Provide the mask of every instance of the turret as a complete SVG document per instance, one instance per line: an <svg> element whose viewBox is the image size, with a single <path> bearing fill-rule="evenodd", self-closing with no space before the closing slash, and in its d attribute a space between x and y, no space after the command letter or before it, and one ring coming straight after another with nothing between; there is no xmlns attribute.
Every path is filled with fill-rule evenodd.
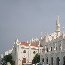
<svg viewBox="0 0 65 65"><path fill-rule="evenodd" d="M60 36L60 25L59 16L57 16L56 25L56 30L57 36Z"/></svg>
<svg viewBox="0 0 65 65"><path fill-rule="evenodd" d="M56 25L56 32L60 32L60 27L59 16L57 16Z"/></svg>

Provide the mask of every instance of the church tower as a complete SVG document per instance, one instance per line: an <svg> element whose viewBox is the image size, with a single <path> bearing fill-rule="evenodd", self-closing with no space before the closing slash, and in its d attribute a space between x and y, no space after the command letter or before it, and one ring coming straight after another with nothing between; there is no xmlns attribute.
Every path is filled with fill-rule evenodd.
<svg viewBox="0 0 65 65"><path fill-rule="evenodd" d="M60 35L60 25L59 16L57 16L56 25L56 32L59 37Z"/></svg>

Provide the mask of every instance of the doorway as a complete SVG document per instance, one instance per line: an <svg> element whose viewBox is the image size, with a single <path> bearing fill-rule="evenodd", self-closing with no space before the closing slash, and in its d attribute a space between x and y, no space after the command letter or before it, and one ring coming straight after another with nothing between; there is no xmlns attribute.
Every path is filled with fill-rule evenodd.
<svg viewBox="0 0 65 65"><path fill-rule="evenodd" d="M56 59L56 65L59 65L59 62L60 60L58 56Z"/></svg>
<svg viewBox="0 0 65 65"><path fill-rule="evenodd" d="M22 63L22 64L26 63L26 58L23 58Z"/></svg>

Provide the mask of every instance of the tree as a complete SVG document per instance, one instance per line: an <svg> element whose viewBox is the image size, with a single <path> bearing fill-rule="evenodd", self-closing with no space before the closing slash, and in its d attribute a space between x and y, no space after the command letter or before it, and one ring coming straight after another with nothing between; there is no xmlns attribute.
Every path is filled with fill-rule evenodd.
<svg viewBox="0 0 65 65"><path fill-rule="evenodd" d="M5 56L4 55L4 59L6 62L10 62L12 59L12 55L10 54Z"/></svg>
<svg viewBox="0 0 65 65"><path fill-rule="evenodd" d="M6 65L8 61L9 63L10 61L11 65L14 65L15 63L12 59L12 55L11 54L4 56L5 57L1 60L5 62L1 64L4 65Z"/></svg>
<svg viewBox="0 0 65 65"><path fill-rule="evenodd" d="M35 64L40 62L40 55L38 54L36 54L32 61L32 64Z"/></svg>

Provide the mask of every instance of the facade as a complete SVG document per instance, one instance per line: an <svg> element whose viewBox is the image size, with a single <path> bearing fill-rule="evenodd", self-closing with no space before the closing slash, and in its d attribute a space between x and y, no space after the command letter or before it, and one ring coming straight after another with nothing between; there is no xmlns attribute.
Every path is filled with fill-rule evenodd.
<svg viewBox="0 0 65 65"><path fill-rule="evenodd" d="M43 37L40 39L41 44L45 50L44 51L42 55L41 56L41 62L45 63L43 64L54 65L65 65L65 36L64 32L61 32L60 27L59 17L58 15L56 22L56 28L55 32L49 35L47 34Z"/></svg>
<svg viewBox="0 0 65 65"><path fill-rule="evenodd" d="M35 40L33 40L29 42L21 42L17 39L14 43L12 54L14 62L15 60L15 65L29 64L31 64L34 57L37 53L42 53L42 50L43 48L40 44L39 40L33 41Z"/></svg>

